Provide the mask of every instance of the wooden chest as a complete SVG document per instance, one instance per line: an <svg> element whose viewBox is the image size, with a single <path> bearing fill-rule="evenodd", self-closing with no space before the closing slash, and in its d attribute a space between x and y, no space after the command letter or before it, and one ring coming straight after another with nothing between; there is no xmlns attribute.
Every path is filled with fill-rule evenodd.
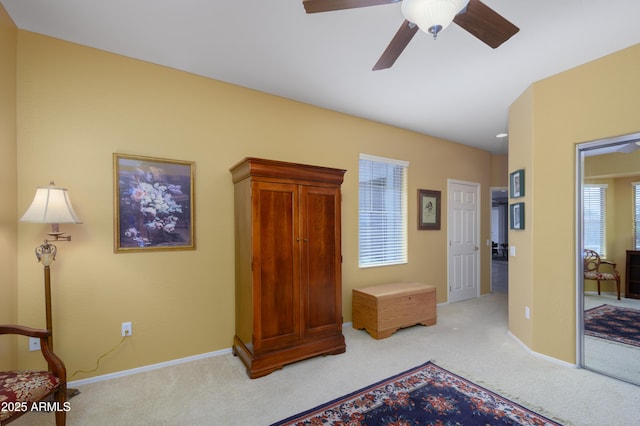
<svg viewBox="0 0 640 426"><path fill-rule="evenodd" d="M436 324L436 291L434 286L412 282L407 283L392 283L357 289L353 290L352 312L353 317L352 324L355 329L366 329L368 333L376 339L380 339L388 337L400 328L421 324L426 326Z"/></svg>

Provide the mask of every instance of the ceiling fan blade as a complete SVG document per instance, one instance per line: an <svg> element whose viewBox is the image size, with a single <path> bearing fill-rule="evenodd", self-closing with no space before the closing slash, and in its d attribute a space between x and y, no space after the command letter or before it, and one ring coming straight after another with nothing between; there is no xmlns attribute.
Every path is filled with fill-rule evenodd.
<svg viewBox="0 0 640 426"><path fill-rule="evenodd" d="M635 140L621 146L617 151L618 152L627 153L631 153L639 149L640 149L640 140Z"/></svg>
<svg viewBox="0 0 640 426"><path fill-rule="evenodd" d="M470 0L465 11L454 18L455 23L486 44L495 49L510 38L520 30L520 29L493 10L478 0Z"/></svg>
<svg viewBox="0 0 640 426"><path fill-rule="evenodd" d="M397 3L401 0L305 0L303 3L306 13L314 13L331 11L348 9L365 7L379 5L394 3Z"/></svg>
<svg viewBox="0 0 640 426"><path fill-rule="evenodd" d="M373 71L390 68L395 62L418 30L418 26L409 22L409 21L405 19L401 26L373 68Z"/></svg>

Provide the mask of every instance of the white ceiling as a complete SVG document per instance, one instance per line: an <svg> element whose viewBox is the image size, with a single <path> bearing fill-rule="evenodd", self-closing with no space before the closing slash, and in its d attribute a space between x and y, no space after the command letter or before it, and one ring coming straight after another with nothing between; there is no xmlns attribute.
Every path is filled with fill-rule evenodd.
<svg viewBox="0 0 640 426"><path fill-rule="evenodd" d="M300 0L0 0L18 28L205 76L268 93L499 153L507 153L507 141L496 139L496 134L507 130L508 107L531 83L640 42L640 0L483 0L486 4L520 28L520 32L495 51L454 24L442 32L435 42L430 35L419 32L391 69L374 72L370 70L403 22L399 4L394 4L307 15Z"/></svg>

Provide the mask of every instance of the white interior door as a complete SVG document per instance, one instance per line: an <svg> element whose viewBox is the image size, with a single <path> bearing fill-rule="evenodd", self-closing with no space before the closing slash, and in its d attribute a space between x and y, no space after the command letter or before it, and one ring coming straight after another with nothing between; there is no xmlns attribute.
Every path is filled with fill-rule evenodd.
<svg viewBox="0 0 640 426"><path fill-rule="evenodd" d="M449 180L448 185L448 227L449 245L448 260L449 302L455 302L479 296L480 272L479 264L480 254L480 215L479 211L480 199L480 185L476 183L453 181Z"/></svg>

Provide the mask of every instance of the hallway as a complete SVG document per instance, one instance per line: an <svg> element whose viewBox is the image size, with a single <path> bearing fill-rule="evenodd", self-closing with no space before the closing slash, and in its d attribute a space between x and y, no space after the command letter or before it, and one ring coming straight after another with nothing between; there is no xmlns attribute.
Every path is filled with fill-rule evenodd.
<svg viewBox="0 0 640 426"><path fill-rule="evenodd" d="M508 293L508 260L497 260L492 260L491 281L491 285L492 293Z"/></svg>

